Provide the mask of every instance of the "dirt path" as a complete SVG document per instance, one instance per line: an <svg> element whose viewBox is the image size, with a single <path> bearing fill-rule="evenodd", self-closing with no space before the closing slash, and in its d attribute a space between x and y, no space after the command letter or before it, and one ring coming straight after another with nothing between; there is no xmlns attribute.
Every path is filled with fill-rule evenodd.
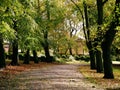
<svg viewBox="0 0 120 90"><path fill-rule="evenodd" d="M78 72L78 69L79 65L75 65L69 64L71 65L66 64L68 65L55 65L44 68L39 69L35 69L31 71L28 71L23 73L17 77L19 82L19 83L16 88L13 89L16 90L44 90L104 90L102 89L91 83L90 83L84 79L84 78L81 73Z"/></svg>

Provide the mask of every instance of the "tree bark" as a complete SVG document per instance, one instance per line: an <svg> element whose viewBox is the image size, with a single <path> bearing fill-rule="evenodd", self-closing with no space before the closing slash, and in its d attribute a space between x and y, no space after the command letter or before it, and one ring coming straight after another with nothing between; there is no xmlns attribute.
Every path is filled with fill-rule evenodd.
<svg viewBox="0 0 120 90"><path fill-rule="evenodd" d="M102 47L101 45L103 52L103 57L104 63L103 61L104 67L104 78L111 79L113 79L114 78L112 65L112 61L110 56L111 52L111 49L112 43L114 39L116 32L117 32L116 29L117 26L120 26L120 19L119 21L120 16L119 11L120 13L120 0L116 0L115 6L114 15L112 22L110 24L109 30L107 31L104 37L104 39L102 43Z"/></svg>
<svg viewBox="0 0 120 90"><path fill-rule="evenodd" d="M116 31L114 29L114 25L115 21L114 24L113 22L110 28L106 33L104 40L102 43L103 59L104 73L104 77L102 78L113 79L114 78L112 66L112 61L110 56L111 52L111 48L112 42L115 36Z"/></svg>
<svg viewBox="0 0 120 90"><path fill-rule="evenodd" d="M72 55L72 48L70 46L69 51L70 55Z"/></svg>
<svg viewBox="0 0 120 90"><path fill-rule="evenodd" d="M44 48L46 59L47 62L51 62L50 57L49 47L48 36L48 31L50 27L48 26L47 26L45 31L44 32L44 47L43 45ZM46 4L47 18L48 22L50 21L50 9L49 0L46 0ZM50 23L48 23L48 24L49 24Z"/></svg>
<svg viewBox="0 0 120 90"><path fill-rule="evenodd" d="M102 60L101 51L100 52L97 48L95 52L96 52L96 67L97 73L102 73L103 71L103 64Z"/></svg>
<svg viewBox="0 0 120 90"><path fill-rule="evenodd" d="M102 37L101 33L102 35L101 29L103 22L103 7L105 3L105 1L103 5L103 0L96 0L97 2L97 6L98 16L97 23L98 25L97 30L98 34L97 32L97 38L93 40L96 42L94 45L96 52L96 68L98 73L104 72L103 71L103 65L102 60L101 51L97 49L97 47L99 44L97 43L101 42L102 38L100 37Z"/></svg>
<svg viewBox="0 0 120 90"><path fill-rule="evenodd" d="M92 51L89 51L90 59L90 65L91 67L89 68L94 69L96 69L95 56L94 50L90 50Z"/></svg>
<svg viewBox="0 0 120 90"><path fill-rule="evenodd" d="M20 65L18 63L18 42L16 38L12 44L12 49L13 53L12 56L12 60L10 64L14 66Z"/></svg>
<svg viewBox="0 0 120 90"><path fill-rule="evenodd" d="M34 63L39 63L37 55L37 53L34 49L33 52L33 59Z"/></svg>
<svg viewBox="0 0 120 90"><path fill-rule="evenodd" d="M48 38L48 32L47 30L44 34L44 47L43 45L44 48L46 59L47 62L51 62L50 57L49 47Z"/></svg>
<svg viewBox="0 0 120 90"><path fill-rule="evenodd" d="M1 35L0 38L0 68L5 68L6 66L5 59L5 55L3 45L3 40Z"/></svg>
<svg viewBox="0 0 120 90"><path fill-rule="evenodd" d="M95 51L93 50L91 41L90 41L86 43L87 45L88 51L89 49L90 62L90 68L92 69L96 69L95 54Z"/></svg>
<svg viewBox="0 0 120 90"><path fill-rule="evenodd" d="M93 49L92 41L90 39L90 34L89 23L88 12L86 2L84 1L83 5L84 3L84 11L85 15L86 27L87 30L86 31L87 32L86 35L86 44L89 51L90 61L90 68L92 69L96 69L95 55L95 51ZM85 30L83 31L85 32Z"/></svg>
<svg viewBox="0 0 120 90"><path fill-rule="evenodd" d="M24 56L24 62L22 63L26 64L29 64L30 60L30 50L28 48Z"/></svg>
<svg viewBox="0 0 120 90"><path fill-rule="evenodd" d="M20 65L18 63L18 56L19 58L18 53L18 42L17 29L17 22L14 18L13 20L14 24L14 27L13 27L15 31L16 38L13 40L12 47L13 54L12 55L12 60L10 64L14 66Z"/></svg>

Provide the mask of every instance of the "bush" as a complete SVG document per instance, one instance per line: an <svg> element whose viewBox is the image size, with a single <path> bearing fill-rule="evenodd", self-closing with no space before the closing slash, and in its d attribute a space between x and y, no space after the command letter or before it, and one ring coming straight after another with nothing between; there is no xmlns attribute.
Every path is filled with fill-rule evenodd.
<svg viewBox="0 0 120 90"><path fill-rule="evenodd" d="M75 60L80 60L82 58L78 55L73 56L75 57Z"/></svg>
<svg viewBox="0 0 120 90"><path fill-rule="evenodd" d="M87 62L91 59L90 58L89 55L76 55L75 58L75 60L83 60Z"/></svg>
<svg viewBox="0 0 120 90"><path fill-rule="evenodd" d="M40 56L42 57L38 57L38 60L42 62L46 62L46 57L44 56Z"/></svg>
<svg viewBox="0 0 120 90"><path fill-rule="evenodd" d="M19 60L24 60L24 55L25 54L21 53L19 55Z"/></svg>
<svg viewBox="0 0 120 90"><path fill-rule="evenodd" d="M49 62L55 62L55 57L54 56L50 56L49 58Z"/></svg>

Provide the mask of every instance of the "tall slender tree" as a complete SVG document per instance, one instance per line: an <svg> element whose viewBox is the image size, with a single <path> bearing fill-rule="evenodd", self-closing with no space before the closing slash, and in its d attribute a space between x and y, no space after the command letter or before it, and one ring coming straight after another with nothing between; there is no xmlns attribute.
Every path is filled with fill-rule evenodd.
<svg viewBox="0 0 120 90"><path fill-rule="evenodd" d="M96 63L95 63L95 53L94 53L94 49L93 48L92 42L90 38L90 29L89 29L89 21L88 21L87 6L85 1L83 1L83 5L85 6L83 8L84 8L84 14L83 14L83 12L80 7L75 3L75 1L71 0L78 10L82 18L82 22L83 22L83 32L84 32L84 35L86 40L86 44L89 52L89 55L90 55L90 67L91 69L96 69ZM85 27L85 24L86 24L86 27ZM86 15L84 16L84 15ZM86 23L85 22L86 22Z"/></svg>

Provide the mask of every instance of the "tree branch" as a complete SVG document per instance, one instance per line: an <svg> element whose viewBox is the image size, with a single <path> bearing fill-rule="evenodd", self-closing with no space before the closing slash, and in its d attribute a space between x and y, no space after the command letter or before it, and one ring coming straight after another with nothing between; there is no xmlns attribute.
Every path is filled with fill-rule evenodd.
<svg viewBox="0 0 120 90"><path fill-rule="evenodd" d="M108 0L104 0L102 4L104 5Z"/></svg>
<svg viewBox="0 0 120 90"><path fill-rule="evenodd" d="M82 17L83 21L83 30L85 37L85 38L88 43L88 40L85 28L84 17L82 11L78 5L72 0L71 1L76 7L79 11Z"/></svg>

